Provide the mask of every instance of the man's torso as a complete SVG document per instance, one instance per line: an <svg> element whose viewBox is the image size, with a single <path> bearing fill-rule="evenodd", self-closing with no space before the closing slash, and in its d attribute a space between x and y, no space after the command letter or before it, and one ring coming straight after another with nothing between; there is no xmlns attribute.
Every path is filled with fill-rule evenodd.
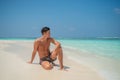
<svg viewBox="0 0 120 80"><path fill-rule="evenodd" d="M50 52L49 48L50 46L51 38L46 39L48 40L42 40L41 38L37 40L38 42L38 49L37 50L40 58L42 58L48 56L49 56Z"/></svg>

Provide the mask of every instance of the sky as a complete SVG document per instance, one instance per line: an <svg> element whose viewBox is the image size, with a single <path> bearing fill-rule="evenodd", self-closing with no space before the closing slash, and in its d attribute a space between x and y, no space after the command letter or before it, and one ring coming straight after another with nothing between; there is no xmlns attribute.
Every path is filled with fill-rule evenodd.
<svg viewBox="0 0 120 80"><path fill-rule="evenodd" d="M51 36L57 38L72 38L91 37L120 37L120 0L0 0L0 37L10 38L13 37L22 37L26 38L39 37L41 36L41 28L45 26L46 26L50 27L51 31Z"/></svg>

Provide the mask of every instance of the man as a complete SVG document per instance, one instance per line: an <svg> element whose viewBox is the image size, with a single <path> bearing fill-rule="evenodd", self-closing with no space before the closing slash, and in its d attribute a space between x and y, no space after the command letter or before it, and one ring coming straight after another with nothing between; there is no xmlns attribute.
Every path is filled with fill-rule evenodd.
<svg viewBox="0 0 120 80"><path fill-rule="evenodd" d="M34 49L33 49L31 61L27 62L30 63L32 63L36 54L37 50L39 55L40 61L40 63L43 68L47 70L51 70L53 67L53 60L54 62L57 58L58 57L59 62L61 71L63 68L63 54L61 46L59 42L54 39L50 37L50 28L46 27L43 27L41 31L42 35L43 36L35 40L34 45ZM49 46L50 48L50 43L52 43L56 46L54 50L51 52L50 51Z"/></svg>

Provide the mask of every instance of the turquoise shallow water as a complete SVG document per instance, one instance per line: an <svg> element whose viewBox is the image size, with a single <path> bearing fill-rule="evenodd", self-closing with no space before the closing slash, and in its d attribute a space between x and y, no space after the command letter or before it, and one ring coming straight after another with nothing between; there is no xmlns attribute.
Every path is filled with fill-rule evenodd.
<svg viewBox="0 0 120 80"><path fill-rule="evenodd" d="M71 51L72 52L68 51L68 55L66 55L70 58L68 59L71 59L81 64L88 66L92 69L97 71L101 76L105 78L105 80L120 80L120 63L119 65L120 57L120 39L61 39L63 40L59 40L64 48L68 48L68 50L73 50ZM74 54L73 52L74 50Z"/></svg>
<svg viewBox="0 0 120 80"><path fill-rule="evenodd" d="M62 40L59 40L63 46L71 49L79 50L84 52L88 52L89 53L103 56L112 58L116 59L120 59L120 39L106 39L108 40L104 39L66 39Z"/></svg>
<svg viewBox="0 0 120 80"><path fill-rule="evenodd" d="M87 52L92 54L99 55L112 58L117 59L119 59L120 61L120 39L113 39L115 38L111 39L96 39L98 38L91 39L87 38L89 39L56 39L61 42L62 46L65 47L79 51ZM0 38L0 40L35 40L35 38Z"/></svg>

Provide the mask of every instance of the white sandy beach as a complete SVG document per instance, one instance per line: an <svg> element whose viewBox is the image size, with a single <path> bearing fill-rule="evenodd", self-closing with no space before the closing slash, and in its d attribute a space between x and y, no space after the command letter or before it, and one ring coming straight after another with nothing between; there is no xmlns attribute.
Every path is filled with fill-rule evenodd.
<svg viewBox="0 0 120 80"><path fill-rule="evenodd" d="M36 54L36 57L33 64L31 64L25 63L30 60L33 46L33 41L25 40L27 41L21 40L0 40L0 80L107 80L104 77L95 70L88 66L84 65L84 63L80 64L79 64L71 59L68 58L67 55L75 52L72 52L66 49L62 49L64 50L64 65L66 70L69 70L67 71L61 71L58 66L55 67L51 70L45 70L37 63L39 63L39 59ZM55 63L59 65L57 61Z"/></svg>

